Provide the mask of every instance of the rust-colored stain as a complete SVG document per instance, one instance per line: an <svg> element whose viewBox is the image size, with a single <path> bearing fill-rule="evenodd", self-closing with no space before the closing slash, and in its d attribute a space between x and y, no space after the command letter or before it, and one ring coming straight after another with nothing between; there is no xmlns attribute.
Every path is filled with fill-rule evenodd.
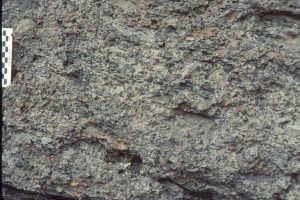
<svg viewBox="0 0 300 200"><path fill-rule="evenodd" d="M80 196L82 195L78 192L75 192L74 195L78 198L82 197Z"/></svg>
<svg viewBox="0 0 300 200"><path fill-rule="evenodd" d="M48 157L48 159L50 162L54 162L57 158L53 155L52 155Z"/></svg>
<svg viewBox="0 0 300 200"><path fill-rule="evenodd" d="M144 26L142 27L147 27L153 29L157 29L159 27L159 23L156 19L146 18L136 18L128 20L128 24L136 26L137 25Z"/></svg>
<svg viewBox="0 0 300 200"><path fill-rule="evenodd" d="M189 36L185 39L188 41L192 41L196 39L202 38L206 38L211 37L217 35L217 33L216 29L212 28L206 28L202 29L195 29L191 32L190 36Z"/></svg>
<svg viewBox="0 0 300 200"><path fill-rule="evenodd" d="M71 187L75 187L79 186L79 182L75 180L71 180L69 183L69 184Z"/></svg>
<svg viewBox="0 0 300 200"><path fill-rule="evenodd" d="M115 149L122 151L127 151L129 149L128 144L126 141L122 140L118 140L115 146Z"/></svg>

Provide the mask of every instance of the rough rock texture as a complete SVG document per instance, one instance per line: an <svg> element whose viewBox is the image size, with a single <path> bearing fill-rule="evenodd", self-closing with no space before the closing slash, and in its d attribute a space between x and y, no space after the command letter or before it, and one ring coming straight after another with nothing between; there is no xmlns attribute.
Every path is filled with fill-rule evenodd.
<svg viewBox="0 0 300 200"><path fill-rule="evenodd" d="M35 192L31 192L15 189L15 188L4 185L2 188L2 199L7 200L75 200L72 198L68 198L54 195L44 194L40 194Z"/></svg>
<svg viewBox="0 0 300 200"><path fill-rule="evenodd" d="M300 200L300 0L292 0L126 0L5 0L3 10L3 22L5 26L14 28L14 75L12 85L3 91L4 116L3 155L3 183L19 189L80 199L100 200L104 199L165 200L187 199L242 200L260 199L273 200Z"/></svg>

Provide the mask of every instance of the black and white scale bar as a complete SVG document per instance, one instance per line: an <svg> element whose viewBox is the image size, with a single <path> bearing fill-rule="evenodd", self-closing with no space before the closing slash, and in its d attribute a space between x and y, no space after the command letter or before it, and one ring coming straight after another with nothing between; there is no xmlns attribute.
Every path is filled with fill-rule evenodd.
<svg viewBox="0 0 300 200"><path fill-rule="evenodd" d="M12 37L13 29L11 28L2 28L2 87L7 87L11 82L11 76L12 58Z"/></svg>

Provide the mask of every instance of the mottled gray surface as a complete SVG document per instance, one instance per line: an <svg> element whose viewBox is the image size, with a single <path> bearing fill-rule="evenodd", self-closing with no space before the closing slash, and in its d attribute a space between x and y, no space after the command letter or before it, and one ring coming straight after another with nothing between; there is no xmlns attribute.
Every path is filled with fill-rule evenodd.
<svg viewBox="0 0 300 200"><path fill-rule="evenodd" d="M3 92L4 120L3 153L3 182L16 188L76 198L96 200L104 199L165 200L187 199L242 200L260 199L273 200L300 200L300 0L189 0L183 1L167 0L8 0L4 3L4 25L14 28L14 71L13 84Z"/></svg>

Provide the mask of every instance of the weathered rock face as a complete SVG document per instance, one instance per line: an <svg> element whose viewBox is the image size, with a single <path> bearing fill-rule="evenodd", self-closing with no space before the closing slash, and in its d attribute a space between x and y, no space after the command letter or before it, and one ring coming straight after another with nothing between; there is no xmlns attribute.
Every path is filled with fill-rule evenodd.
<svg viewBox="0 0 300 200"><path fill-rule="evenodd" d="M158 0L25 0L4 1L4 25L14 28L14 75L12 85L3 91L4 120L3 149L3 183L24 190L83 199L167 199L209 199L220 200L279 199L300 200L300 0L210 0L188 0L184 1Z"/></svg>

